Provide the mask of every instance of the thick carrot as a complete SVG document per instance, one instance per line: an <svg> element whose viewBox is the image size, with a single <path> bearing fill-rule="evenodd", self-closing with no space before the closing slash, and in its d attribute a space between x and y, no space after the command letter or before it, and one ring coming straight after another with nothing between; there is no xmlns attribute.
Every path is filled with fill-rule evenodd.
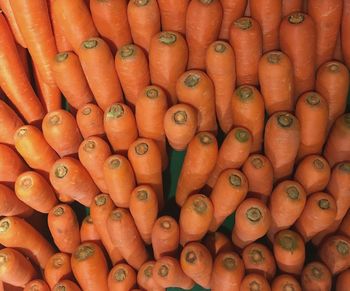
<svg viewBox="0 0 350 291"><path fill-rule="evenodd" d="M161 20L162 31L172 31L180 33L185 36L186 30L186 16L189 0L157 0L160 12Z"/></svg>
<svg viewBox="0 0 350 291"><path fill-rule="evenodd" d="M31 281L26 284L24 289L22 290L25 291L34 291L32 290L39 291L50 291L50 289L48 285L44 280L36 279Z"/></svg>
<svg viewBox="0 0 350 291"><path fill-rule="evenodd" d="M115 208L109 215L107 221L107 226L108 232L113 243L117 247L121 254L128 264L137 270L148 260L148 254L145 248L145 246L135 224L134 220L129 211L129 210L121 208Z"/></svg>
<svg viewBox="0 0 350 291"><path fill-rule="evenodd" d="M144 290L165 291L165 289L159 286L156 282L153 277L153 272L156 261L148 261L148 262L144 263L140 268L137 275L137 283L142 290Z"/></svg>
<svg viewBox="0 0 350 291"><path fill-rule="evenodd" d="M341 274L337 277L336 284L336 291L346 291L349 286L350 282L350 271L349 269L339 273Z"/></svg>
<svg viewBox="0 0 350 291"><path fill-rule="evenodd" d="M267 122L265 129L264 146L265 154L271 162L274 172L274 177L276 181L287 177L292 174L295 159L296 159L300 143L300 125L298 119L292 114L285 112L277 112L272 115Z"/></svg>
<svg viewBox="0 0 350 291"><path fill-rule="evenodd" d="M216 182L210 195L210 199L212 202L214 209L213 218L210 225L210 231L212 232L216 231L226 218L230 215L236 210L238 206L245 198L247 194L248 190L248 182L246 177L241 171L233 169L229 169L222 172L219 176Z"/></svg>
<svg viewBox="0 0 350 291"><path fill-rule="evenodd" d="M236 80L235 55L233 50L229 43L222 41L216 41L208 47L206 55L206 68L208 75L213 81L215 89L215 97L216 113L218 120L221 129L226 133L230 130L233 124L231 106L232 92L234 91ZM233 1L234 3L238 1Z"/></svg>
<svg viewBox="0 0 350 291"><path fill-rule="evenodd" d="M65 51L57 54L52 62L52 68L54 77L57 85L71 106L76 109L80 109L86 104L94 100L93 96L86 79L78 57L74 52L69 52Z"/></svg>
<svg viewBox="0 0 350 291"><path fill-rule="evenodd" d="M104 114L101 108L94 104L90 103L80 108L77 112L76 117L77 123L80 131L82 135L85 139L93 136L97 136L104 137L105 133L103 122L103 118Z"/></svg>
<svg viewBox="0 0 350 291"><path fill-rule="evenodd" d="M136 283L136 273L134 269L130 266L127 264L121 263L123 264L118 264L113 267L110 271L108 277L108 285L109 291L128 291L135 287Z"/></svg>
<svg viewBox="0 0 350 291"><path fill-rule="evenodd" d="M268 114L271 115L279 111L288 111L290 112L294 110L294 87L293 66L291 61L287 55L279 51L274 51L266 53L262 56L259 62L258 73L261 93L264 99L265 107ZM275 82L278 78L279 82Z"/></svg>
<svg viewBox="0 0 350 291"><path fill-rule="evenodd" d="M93 181L91 177L87 171L79 161L73 158L68 157L57 160L52 167L50 173L50 181L55 190L61 195L61 193L77 201L87 207L91 205L93 199L99 192L99 190Z"/></svg>
<svg viewBox="0 0 350 291"><path fill-rule="evenodd" d="M248 17L243 17L234 21L230 29L230 36L229 40L232 47L235 53L236 61L237 85L258 85L258 67L259 61L262 55L262 32L260 26L257 21L252 18Z"/></svg>
<svg viewBox="0 0 350 291"><path fill-rule="evenodd" d="M80 238L82 242L86 242L91 241L96 243L100 245L101 246L102 245L100 236L96 229L96 228L90 215L87 215L82 222L80 229Z"/></svg>
<svg viewBox="0 0 350 291"><path fill-rule="evenodd" d="M255 273L250 273L244 277L241 283L240 290L240 291L257 290L263 290L270 291L271 289L269 283L265 277L263 275Z"/></svg>
<svg viewBox="0 0 350 291"><path fill-rule="evenodd" d="M63 253L57 253L52 256L49 259L45 267L44 272L44 276L45 280L49 285L52 288L60 281L64 279L71 279L72 277L72 273L70 259L70 255Z"/></svg>
<svg viewBox="0 0 350 291"><path fill-rule="evenodd" d="M131 44L127 44L119 48L117 53L115 57L115 67L118 74L123 91L127 102L133 109L139 96L144 88L145 87L150 84L150 75L147 58L143 50L139 46Z"/></svg>
<svg viewBox="0 0 350 291"><path fill-rule="evenodd" d="M187 243L193 241L198 241L202 239L208 231L211 222L213 218L213 211L214 213L213 205L208 197L202 194L194 194L187 198L180 211L179 225L180 231L180 243L183 247Z"/></svg>
<svg viewBox="0 0 350 291"><path fill-rule="evenodd" d="M307 291L320 290L326 290L330 291L332 286L332 276L330 272L326 266L322 263L314 261L306 265L303 270L301 276L301 283L303 290Z"/></svg>
<svg viewBox="0 0 350 291"><path fill-rule="evenodd" d="M338 229L339 234L348 236L349 238L350 236L350 212L348 209L348 211L344 217Z"/></svg>
<svg viewBox="0 0 350 291"><path fill-rule="evenodd" d="M230 239L224 234L220 232L209 232L205 237L203 240L204 245L205 245L211 254L213 258L214 260L218 254L222 252L226 252L233 251L233 245Z"/></svg>
<svg viewBox="0 0 350 291"><path fill-rule="evenodd" d="M13 138L16 131L19 127L23 126L23 122L13 109L0 99L0 122L2 125L0 129L0 142L3 144L12 145L10 146L14 145L14 138Z"/></svg>
<svg viewBox="0 0 350 291"><path fill-rule="evenodd" d="M135 44L139 46L145 50L145 52L149 52L150 43L153 36L161 30L160 15L159 7L156 0L131 0L128 4L127 10L127 14L130 26L132 38Z"/></svg>
<svg viewBox="0 0 350 291"><path fill-rule="evenodd" d="M101 35L109 44L113 52L115 53L117 49L123 46L132 42L131 33L127 16L127 1L123 0L109 0L105 1L95 0L90 0L90 9L92 16L93 21L98 31Z"/></svg>
<svg viewBox="0 0 350 291"><path fill-rule="evenodd" d="M349 35L350 29L350 4L348 1L344 1L343 4L343 12L341 28L341 43L344 60L349 69L350 67L350 41L347 35Z"/></svg>
<svg viewBox="0 0 350 291"><path fill-rule="evenodd" d="M191 141L188 146L177 184L176 193L176 202L179 206L183 205L189 195L198 191L204 186L215 166L218 154L218 145L215 136L210 133L202 132L196 135Z"/></svg>
<svg viewBox="0 0 350 291"><path fill-rule="evenodd" d="M219 2L221 2L223 9L223 15L221 27L219 35L219 39L229 40L230 30L230 28L233 22L240 18L244 16L244 14L246 7L248 3L248 0L222 0Z"/></svg>
<svg viewBox="0 0 350 291"><path fill-rule="evenodd" d="M284 17L294 12L297 12L302 11L303 7L303 0L282 0L282 16Z"/></svg>
<svg viewBox="0 0 350 291"><path fill-rule="evenodd" d="M286 274L283 274L276 277L275 278L272 283L271 287L272 291L302 291L301 287L298 281L294 277L294 276Z"/></svg>
<svg viewBox="0 0 350 291"><path fill-rule="evenodd" d="M61 280L55 286L54 285L52 290L55 291L81 291L80 287L77 284L70 280Z"/></svg>
<svg viewBox="0 0 350 291"><path fill-rule="evenodd" d="M221 172L227 169L231 168L236 169L241 167L248 157L251 150L252 142L252 137L249 131L244 128L240 127L235 127L227 134L220 148L216 162L215 168L213 170L207 181L207 185L213 188Z"/></svg>
<svg viewBox="0 0 350 291"><path fill-rule="evenodd" d="M290 59L293 65L294 78L295 94L296 98L303 93L313 90L315 81L316 55L316 28L314 22L310 16L301 12L294 12L283 18L280 27L280 45L281 49Z"/></svg>
<svg viewBox="0 0 350 291"><path fill-rule="evenodd" d="M151 38L149 53L149 60L150 74L152 83L162 87L166 92L168 96L168 103L173 105L177 103L176 82L181 75L185 72L188 60L188 49L187 44L184 38L180 33L171 31L164 31L155 35Z"/></svg>
<svg viewBox="0 0 350 291"><path fill-rule="evenodd" d="M2 184L0 184L0 202L1 200L0 215L3 216L16 216L27 217L32 215L33 214L33 210L26 204L20 200L18 198L12 189Z"/></svg>
<svg viewBox="0 0 350 291"><path fill-rule="evenodd" d="M204 70L206 66L205 61L207 48L219 37L223 14L223 9L220 0L191 0L188 6L186 17L186 39L188 44L189 52L188 69L193 69Z"/></svg>
<svg viewBox="0 0 350 291"><path fill-rule="evenodd" d="M152 229L152 233L151 237L152 241L152 246L155 259L157 260L161 257L166 256L176 256L179 244L179 227L177 221L173 218L169 216L160 216L155 222Z"/></svg>
<svg viewBox="0 0 350 291"><path fill-rule="evenodd" d="M95 183L102 192L103 193L108 193L108 189L106 181L104 175L103 171L104 165L105 160L111 155L111 150L109 144L100 137L93 136L83 141L80 146L78 151L79 159L82 164L86 169L89 173Z"/></svg>
<svg viewBox="0 0 350 291"><path fill-rule="evenodd" d="M91 242L87 242L80 245L75 251L72 255L71 260L71 264L73 273L77 281L81 287L85 291L91 291L95 290L108 291L108 285L107 281L108 271L107 263L102 250L97 244Z"/></svg>

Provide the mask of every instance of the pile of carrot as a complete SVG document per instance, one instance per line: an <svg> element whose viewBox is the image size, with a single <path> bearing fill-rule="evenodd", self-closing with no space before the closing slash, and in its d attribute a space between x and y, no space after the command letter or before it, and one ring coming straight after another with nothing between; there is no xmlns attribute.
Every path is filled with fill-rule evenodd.
<svg viewBox="0 0 350 291"><path fill-rule="evenodd" d="M54 291L163 290L172 287L190 290L196 286L217 291L233 290L246 291L348 291L350 287L350 115L348 103L350 58L350 0L37 0L0 0L0 290ZM179 173L174 173L174 152L183 152L184 158ZM168 190L173 182L177 183L175 196Z"/></svg>

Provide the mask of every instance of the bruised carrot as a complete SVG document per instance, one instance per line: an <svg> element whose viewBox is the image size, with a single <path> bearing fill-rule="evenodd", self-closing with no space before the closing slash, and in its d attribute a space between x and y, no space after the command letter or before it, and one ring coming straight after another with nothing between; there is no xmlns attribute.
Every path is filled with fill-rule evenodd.
<svg viewBox="0 0 350 291"><path fill-rule="evenodd" d="M303 9L303 0L282 0L282 16L284 17L294 12L302 11Z"/></svg>
<svg viewBox="0 0 350 291"><path fill-rule="evenodd" d="M50 289L46 282L44 280L36 279L37 280L33 280L29 282L28 282L23 290L24 291L30 291L34 290L41 291L50 291Z"/></svg>
<svg viewBox="0 0 350 291"><path fill-rule="evenodd" d="M55 291L62 291L60 290L69 291L81 291L81 290L77 284L70 280L62 280L56 284L53 288L52 290Z"/></svg>
<svg viewBox="0 0 350 291"><path fill-rule="evenodd" d="M294 276L286 274L284 274L277 276L273 281L271 287L272 291L289 291L287 290L296 291L302 291L301 287L299 283L294 277Z"/></svg>
<svg viewBox="0 0 350 291"><path fill-rule="evenodd" d="M11 107L1 100L0 101L0 124L1 122L2 126L0 129L0 142L4 144L10 145L14 145L14 138L13 138L16 131L19 127L23 126L23 122L19 116L15 113Z"/></svg>
<svg viewBox="0 0 350 291"><path fill-rule="evenodd" d="M71 279L72 277L72 273L70 259L70 255L63 253L57 253L50 257L46 265L44 270L44 274L45 280L49 285L52 288L60 281L64 279Z"/></svg>
<svg viewBox="0 0 350 291"><path fill-rule="evenodd" d="M341 43L344 60L349 69L350 65L350 41L347 37L348 34L349 36L350 28L350 19L349 15L350 9L350 4L348 1L344 1L343 4L343 11L341 29Z"/></svg>
<svg viewBox="0 0 350 291"><path fill-rule="evenodd" d="M86 242L91 241L101 245L101 239L99 235L96 230L96 228L90 215L88 216L86 216L82 222L80 229L80 238L82 242Z"/></svg>
<svg viewBox="0 0 350 291"><path fill-rule="evenodd" d="M149 261L145 263L140 267L140 268L137 275L137 283L139 287L144 289L145 290L164 291L165 289L159 286L156 282L153 277L153 272L156 261Z"/></svg>
<svg viewBox="0 0 350 291"><path fill-rule="evenodd" d="M77 112L76 117L77 123L80 131L84 139L94 136L98 136L103 137L105 133L103 122L103 118L104 114L102 110L96 104L89 103L80 108Z"/></svg>
<svg viewBox="0 0 350 291"><path fill-rule="evenodd" d="M326 266L322 263L318 262L314 261L316 262L312 262L305 266L302 272L301 277L301 284L303 288L303 290L307 291L318 290L316 289L323 290L331 290L332 284L332 276L330 272Z"/></svg>
<svg viewBox="0 0 350 291"><path fill-rule="evenodd" d="M336 284L336 291L346 291L350 283L350 271L349 269L339 273L341 274L337 277Z"/></svg>
<svg viewBox="0 0 350 291"><path fill-rule="evenodd" d="M19 199L18 198L11 188L8 187L2 184L0 184L0 202L1 200L0 215L3 216L15 216L28 217L28 216L32 215L33 211L29 206Z"/></svg>
<svg viewBox="0 0 350 291"><path fill-rule="evenodd" d="M344 217L338 229L339 234L349 236L350 238L350 212L348 209L348 211Z"/></svg>
<svg viewBox="0 0 350 291"><path fill-rule="evenodd" d="M161 20L162 31L172 31L180 33L185 36L186 30L186 16L189 0L157 0L160 12Z"/></svg>
<svg viewBox="0 0 350 291"><path fill-rule="evenodd" d="M259 274L254 273L250 273L244 277L241 283L240 289L241 291L256 290L263 290L270 291L271 289L269 283L265 277Z"/></svg>
<svg viewBox="0 0 350 291"><path fill-rule="evenodd" d="M221 2L223 9L223 15L221 27L219 35L219 39L229 40L230 31L230 28L233 22L242 17L243 17L246 7L248 3L248 0L233 0L235 1L227 0L221 0Z"/></svg>
<svg viewBox="0 0 350 291"><path fill-rule="evenodd" d="M134 269L130 266L126 264L116 264L110 271L108 277L108 285L109 291L128 291L135 287L136 283L136 273Z"/></svg>
<svg viewBox="0 0 350 291"><path fill-rule="evenodd" d="M208 250L211 254L214 260L219 253L233 251L233 245L232 243L226 235L220 232L209 232L205 237L203 240L204 245L206 246Z"/></svg>

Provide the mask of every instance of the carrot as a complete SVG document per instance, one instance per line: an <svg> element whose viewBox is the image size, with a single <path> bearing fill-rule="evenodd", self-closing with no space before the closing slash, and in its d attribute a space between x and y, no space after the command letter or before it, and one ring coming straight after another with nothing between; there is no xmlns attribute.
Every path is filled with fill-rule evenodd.
<svg viewBox="0 0 350 291"><path fill-rule="evenodd" d="M336 163L349 159L350 151L349 145L350 139L350 113L345 114L338 117L334 124L330 133L323 153L332 168Z"/></svg>
<svg viewBox="0 0 350 291"><path fill-rule="evenodd" d="M162 31L172 31L180 33L185 36L186 30L186 16L189 0L157 0L160 12L161 19L161 23Z"/></svg>
<svg viewBox="0 0 350 291"><path fill-rule="evenodd" d="M105 133L103 122L103 118L104 114L102 110L96 104L88 103L79 109L77 112L76 118L79 129L84 139L94 136L104 137Z"/></svg>
<svg viewBox="0 0 350 291"><path fill-rule="evenodd" d="M259 61L262 55L263 44L262 43L262 32L260 26L257 21L252 18L248 17L243 17L234 21L230 29L230 36L229 40L232 47L235 53L236 63L237 85L242 85L246 84L253 85L258 85L258 67Z"/></svg>
<svg viewBox="0 0 350 291"><path fill-rule="evenodd" d="M43 134L40 130L33 126L29 125L19 127L14 136L14 140L16 149L24 159L31 168L42 172L46 174L50 171L52 166L59 157L45 139Z"/></svg>
<svg viewBox="0 0 350 291"><path fill-rule="evenodd" d="M284 17L294 12L302 11L303 9L303 0L282 0L282 16Z"/></svg>
<svg viewBox="0 0 350 291"><path fill-rule="evenodd" d="M86 104L94 100L93 96L83 72L78 56L73 52L64 51L57 54L52 62L52 68L54 77L57 85L71 106L76 109L80 109Z"/></svg>
<svg viewBox="0 0 350 291"><path fill-rule="evenodd" d="M283 18L280 27L280 45L281 49L290 59L293 65L295 96L299 96L303 93L313 90L315 81L316 55L316 28L314 22L310 16L301 12L294 12Z"/></svg>
<svg viewBox="0 0 350 291"><path fill-rule="evenodd" d="M34 91L27 77L24 66L21 60L16 47L12 34L4 17L1 13L0 16L0 45L2 49L0 57L1 70L0 75L0 85L2 89L27 122L32 123L40 121L44 116L44 109Z"/></svg>
<svg viewBox="0 0 350 291"><path fill-rule="evenodd" d="M134 220L129 211L129 210L121 208L115 208L109 215L107 221L107 226L108 232L112 241L116 246L128 264L137 270L148 260L148 254L145 248L145 246L135 224Z"/></svg>
<svg viewBox="0 0 350 291"><path fill-rule="evenodd" d="M301 283L303 290L307 291L318 290L331 290L332 284L332 276L330 272L326 266L322 263L318 262L312 262L307 265L304 268L301 275Z"/></svg>
<svg viewBox="0 0 350 291"><path fill-rule="evenodd" d="M3 246L13 248L20 248L22 253L27 256L36 264L43 268L45 267L48 260L55 253L52 247L47 241L39 232L23 219L14 216L12 217L6 217L0 220L0 242Z"/></svg>
<svg viewBox="0 0 350 291"><path fill-rule="evenodd" d="M61 193L77 201L87 207L89 207L93 199L99 192L99 190L86 170L80 162L73 158L68 157L57 160L53 166L50 172L50 181L55 190L61 195Z"/></svg>
<svg viewBox="0 0 350 291"><path fill-rule="evenodd" d="M97 232L96 228L90 215L87 215L82 222L80 229L80 238L82 242L86 242L91 241L96 243L100 245L101 246L102 245L100 236Z"/></svg>
<svg viewBox="0 0 350 291"><path fill-rule="evenodd" d="M298 281L291 275L285 274L283 274L276 277L275 278L272 283L271 287L272 291L302 291L301 287Z"/></svg>
<svg viewBox="0 0 350 291"><path fill-rule="evenodd" d="M264 146L265 154L271 162L274 172L274 177L276 181L287 177L292 174L295 159L296 159L300 143L300 125L298 119L292 114L285 112L277 112L272 115L267 122L265 129Z"/></svg>
<svg viewBox="0 0 350 291"><path fill-rule="evenodd" d="M131 0L128 4L127 10L127 14L130 26L132 38L135 44L141 47L147 53L149 50L151 39L155 34L159 32L161 28L160 17L160 13L158 5L156 0Z"/></svg>
<svg viewBox="0 0 350 291"><path fill-rule="evenodd" d="M131 33L127 16L127 1L123 0L109 0L105 1L93 0L90 3L90 9L92 16L93 21L98 31L101 35L109 44L113 52L115 53L117 49L123 46L132 42Z"/></svg>
<svg viewBox="0 0 350 291"><path fill-rule="evenodd" d="M140 92L135 108L135 116L139 133L141 137L149 138L156 141L161 152L162 158L162 169L165 170L168 165L168 159L166 147L166 140L163 121L168 107L167 102L167 98L164 90L157 86L147 86Z"/></svg>
<svg viewBox="0 0 350 291"><path fill-rule="evenodd" d="M23 291L30 291L34 290L39 291L50 291L50 289L46 282L42 280L36 279L38 280L34 280L26 284L25 289L24 287Z"/></svg>
<svg viewBox="0 0 350 291"><path fill-rule="evenodd" d="M244 265L242 260L237 253L233 252L225 252L218 254L214 261L212 274L211 279L211 291L222 291L239 290L240 285L245 273Z"/></svg>
<svg viewBox="0 0 350 291"><path fill-rule="evenodd" d="M201 71L197 70L190 70L181 75L178 80L176 84L176 92L180 103L186 103L192 106L198 110L198 131L208 131L216 133L217 127L215 112L215 94L214 85L208 75ZM198 1L200 0L193 0Z"/></svg>
<svg viewBox="0 0 350 291"><path fill-rule="evenodd" d="M339 276L337 277L336 284L336 291L346 291L350 283L350 270L346 270L342 272L341 272Z"/></svg>
<svg viewBox="0 0 350 291"><path fill-rule="evenodd" d="M129 159L135 174L137 184L148 184L154 189L157 194L158 204L159 209L163 209L164 205L163 185L162 178L162 167L161 156L160 151L155 141L148 139L144 138L140 138L133 142L130 146L128 152L128 159ZM146 168L145 165L149 165Z"/></svg>
<svg viewBox="0 0 350 291"><path fill-rule="evenodd" d="M247 194L248 190L248 182L246 177L241 171L233 169L229 169L222 172L219 176L216 182L210 195L210 199L212 202L214 209L213 218L210 225L210 231L212 232L216 231L226 218L230 215L236 210L238 206L245 198Z"/></svg>
<svg viewBox="0 0 350 291"><path fill-rule="evenodd" d="M0 184L0 202L1 200L0 215L3 216L18 216L27 217L32 215L33 211L29 206L20 200L16 196L12 189L2 184Z"/></svg>
<svg viewBox="0 0 350 291"><path fill-rule="evenodd" d="M205 64L206 52L211 43L217 40L220 32L223 14L223 9L220 0L193 0L189 2L186 18L186 38L189 50L188 69L193 69L204 70L206 66Z"/></svg>
<svg viewBox="0 0 350 291"><path fill-rule="evenodd" d="M13 109L0 99L0 122L2 126L0 130L0 142L4 144L10 145L14 145L14 139L13 137L16 131L19 127L23 126L23 122Z"/></svg>
<svg viewBox="0 0 350 291"><path fill-rule="evenodd" d="M208 75L212 79L215 89L215 101L217 118L221 129L226 133L230 130L233 124L231 106L232 92L234 91L236 80L235 55L233 50L229 43L221 41L216 41L208 47L206 55L206 68ZM241 1L230 1L236 5Z"/></svg>
<svg viewBox="0 0 350 291"><path fill-rule="evenodd" d="M144 87L150 84L150 76L147 57L143 51L139 46L131 44L127 44L119 48L117 53L115 57L115 67L118 74L123 91L125 95L126 100L130 106L134 108L136 102Z"/></svg>
<svg viewBox="0 0 350 291"><path fill-rule="evenodd" d="M176 82L181 75L185 72L188 60L188 46L183 36L179 32L164 31L154 35L151 39L149 51L149 62L150 74L152 83L162 87L166 92L168 96L168 103L173 105L177 103ZM183 2L183 0L179 0L178 2Z"/></svg>
<svg viewBox="0 0 350 291"><path fill-rule="evenodd" d="M272 253L265 245L258 243L252 243L244 248L242 255L243 262L247 273L257 273L262 275L268 279L268 280L272 280L275 276L276 272L276 263L274 257Z"/></svg>
<svg viewBox="0 0 350 291"><path fill-rule="evenodd" d="M136 283L136 273L134 269L130 266L127 264L118 264L113 267L109 273L108 278L108 285L109 291L128 291L135 287Z"/></svg>
<svg viewBox="0 0 350 291"><path fill-rule="evenodd" d="M209 198L201 194L194 194L187 198L180 211L179 225L180 233L180 243L183 247L187 243L193 241L198 241L202 239L208 231L211 222L213 218L213 211L214 213L213 205Z"/></svg>
<svg viewBox="0 0 350 291"><path fill-rule="evenodd" d="M296 222L295 227L297 230L303 237L306 242L310 240L314 236L327 228L334 222L336 215L336 203L333 197L327 193L321 192L316 192L315 194L309 195L304 209L302 213ZM315 216L317 218L315 221Z"/></svg>
<svg viewBox="0 0 350 291"><path fill-rule="evenodd" d="M246 275L243 279L241 283L240 289L241 291L256 290L263 290L270 291L271 289L269 283L265 277L259 274L253 273Z"/></svg>
<svg viewBox="0 0 350 291"><path fill-rule="evenodd" d="M71 260L71 264L73 273L77 281L81 287L85 291L90 291L95 290L108 291L108 287L107 280L108 272L107 263L103 253L101 249L97 244L91 242L87 242L80 245L75 251L72 255Z"/></svg>
<svg viewBox="0 0 350 291"><path fill-rule="evenodd" d="M105 160L111 155L111 151L108 143L99 137L93 136L83 141L79 147L79 151L78 152L79 156L79 160L89 173L95 183L98 187L103 193L107 193L108 191L107 183L106 182L103 171L104 165Z"/></svg>
<svg viewBox="0 0 350 291"><path fill-rule="evenodd" d="M173 218L169 216L160 216L155 222L153 226L152 231L151 237L154 256L156 260L164 256L176 256L179 244L179 227L177 221Z"/></svg>
<svg viewBox="0 0 350 291"><path fill-rule="evenodd" d="M348 34L349 36L350 28L350 19L349 15L350 9L350 4L348 1L344 1L343 4L343 12L341 28L341 43L344 60L349 69L350 65L350 41L347 37Z"/></svg>
<svg viewBox="0 0 350 291"><path fill-rule="evenodd" d="M348 211L344 217L338 229L339 234L348 236L349 238L350 236L350 212L348 209Z"/></svg>
<svg viewBox="0 0 350 291"><path fill-rule="evenodd" d="M165 291L165 289L159 286L156 282L153 277L153 272L156 261L149 261L145 263L140 267L140 268L137 275L137 284L141 287L139 288L144 288L141 290L144 290Z"/></svg>
<svg viewBox="0 0 350 291"><path fill-rule="evenodd" d="M248 157L251 150L252 142L252 137L249 131L244 128L240 127L235 127L227 134L220 148L216 162L215 168L213 170L207 181L207 185L213 188L221 172L227 169L232 168L236 169L241 167Z"/></svg>
<svg viewBox="0 0 350 291"><path fill-rule="evenodd" d="M331 236L325 239L319 249L319 256L322 261L328 268L333 276L349 268L350 266L350 241L348 237L340 235L334 235L336 236Z"/></svg>
<svg viewBox="0 0 350 291"><path fill-rule="evenodd" d="M165 256L159 259L155 264L153 270L153 278L157 284L163 288L174 287L183 288L181 289L189 290L194 287L194 281L185 274L182 269L177 259L170 257Z"/></svg>
<svg viewBox="0 0 350 291"><path fill-rule="evenodd" d="M68 280L62 280L55 285L52 290L55 291L62 291L60 290L67 291L81 291L81 290L77 284L72 281Z"/></svg>
<svg viewBox="0 0 350 291"><path fill-rule="evenodd" d="M211 254L214 260L219 253L233 251L233 245L231 241L226 235L220 232L209 232L205 237L203 240L204 245L205 245Z"/></svg>
<svg viewBox="0 0 350 291"><path fill-rule="evenodd" d="M253 198L248 198L241 203L238 207L235 213L235 223L232 232L232 240L235 246L242 249L254 241L262 237L266 234L270 227L272 218L269 210L265 204L261 201L257 199Z"/></svg>
<svg viewBox="0 0 350 291"><path fill-rule="evenodd" d="M316 79L316 89L326 100L329 106L328 125L328 129L332 126L336 119L343 114L344 114L346 106L349 87L349 72L345 65L339 62L335 61L331 61L324 64L318 69Z"/></svg>
<svg viewBox="0 0 350 291"><path fill-rule="evenodd" d="M215 166L218 154L218 145L215 136L210 133L202 132L196 135L189 143L180 174L177 184L176 192L175 196L176 202L179 206L183 205L189 195L198 191L204 186Z"/></svg>
<svg viewBox="0 0 350 291"><path fill-rule="evenodd" d="M52 289L59 281L60 281L64 279L71 279L72 277L72 273L70 261L70 255L63 253L57 253L52 256L49 259L45 267L44 272L44 276L46 281Z"/></svg>

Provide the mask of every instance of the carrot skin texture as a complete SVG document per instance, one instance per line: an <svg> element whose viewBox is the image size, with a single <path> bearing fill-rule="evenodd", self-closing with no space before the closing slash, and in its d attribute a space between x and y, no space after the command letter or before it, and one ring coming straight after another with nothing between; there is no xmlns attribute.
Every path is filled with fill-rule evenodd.
<svg viewBox="0 0 350 291"><path fill-rule="evenodd" d="M346 291L350 283L350 270L346 270L342 272L341 272L338 277L336 281L336 291Z"/></svg>
<svg viewBox="0 0 350 291"><path fill-rule="evenodd" d="M311 291L316 289L319 288L325 290L331 290L332 284L332 276L330 272L326 266L322 263L315 261L314 261L305 266L302 272L301 277L301 284L303 288L303 290L307 291Z"/></svg>
<svg viewBox="0 0 350 291"><path fill-rule="evenodd" d="M234 246L233 245L231 240L224 234L220 232L211 232L207 234L203 240L204 245L207 247L213 258L214 260L216 257L219 253L233 251Z"/></svg>
<svg viewBox="0 0 350 291"><path fill-rule="evenodd" d="M294 12L302 11L303 7L303 0L282 0L282 16L284 17Z"/></svg>
<svg viewBox="0 0 350 291"><path fill-rule="evenodd" d="M48 285L44 280L36 279L37 280L33 280L29 282L28 282L23 290L24 291L38 290L39 291L50 291L50 289Z"/></svg>
<svg viewBox="0 0 350 291"><path fill-rule="evenodd" d="M80 238L82 242L86 242L91 241L96 243L102 246L102 244L100 236L97 232L96 228L90 215L88 216L86 216L82 222L80 229Z"/></svg>
<svg viewBox="0 0 350 291"><path fill-rule="evenodd" d="M137 284L142 288L146 290L163 291L165 291L165 289L159 286L156 282L153 277L153 272L156 261L148 261L142 265L137 274Z"/></svg>
<svg viewBox="0 0 350 291"><path fill-rule="evenodd" d="M88 103L82 107L77 111L76 118L79 129L84 139L88 138L92 136L105 137L105 132L103 123L103 119L104 113L101 108L94 104Z"/></svg>
<svg viewBox="0 0 350 291"><path fill-rule="evenodd" d="M14 144L14 138L13 138L16 131L19 127L23 126L23 122L13 109L0 99L0 123L3 125L0 130L0 141L2 144L9 145L13 146Z"/></svg>
<svg viewBox="0 0 350 291"><path fill-rule="evenodd" d="M1 200L0 215L3 216L15 216L26 217L32 215L33 211L29 206L16 197L16 195L11 188L8 187L2 184L0 184L0 202Z"/></svg>
<svg viewBox="0 0 350 291"><path fill-rule="evenodd" d="M57 253L52 256L49 259L45 267L44 272L44 276L45 280L51 288L52 288L60 281L64 279L71 279L72 277L72 273L70 259L70 255L63 253Z"/></svg>
<svg viewBox="0 0 350 291"><path fill-rule="evenodd" d="M66 291L81 291L80 287L74 282L70 280L61 280L54 286L53 287L53 291L58 291L63 288L65 288Z"/></svg>
<svg viewBox="0 0 350 291"><path fill-rule="evenodd" d="M248 0L223 0L219 1L221 2L223 10L223 15L222 22L219 35L219 39L228 40L229 40L230 31L230 27L233 22L238 19L244 16L244 14L246 7L248 3Z"/></svg>
<svg viewBox="0 0 350 291"><path fill-rule="evenodd" d="M161 20L162 31L172 31L182 33L180 34L185 35L186 31L186 14L189 2L189 0L157 0L160 12Z"/></svg>

